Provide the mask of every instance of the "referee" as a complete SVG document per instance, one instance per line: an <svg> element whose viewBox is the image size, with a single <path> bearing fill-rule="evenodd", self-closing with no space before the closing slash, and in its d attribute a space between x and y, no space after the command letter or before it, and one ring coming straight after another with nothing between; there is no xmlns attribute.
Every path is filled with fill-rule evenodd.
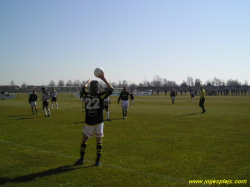
<svg viewBox="0 0 250 187"><path fill-rule="evenodd" d="M204 106L206 93L204 89L203 90L203 86L201 86L200 89L201 90L200 97L199 106L203 109L202 113L205 113L206 112L206 108L205 110Z"/></svg>

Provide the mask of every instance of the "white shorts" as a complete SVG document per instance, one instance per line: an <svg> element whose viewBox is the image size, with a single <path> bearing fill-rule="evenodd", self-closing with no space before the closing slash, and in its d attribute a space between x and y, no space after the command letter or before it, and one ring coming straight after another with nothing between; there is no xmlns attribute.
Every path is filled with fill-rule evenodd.
<svg viewBox="0 0 250 187"><path fill-rule="evenodd" d="M84 102L84 98L81 98L82 102Z"/></svg>
<svg viewBox="0 0 250 187"><path fill-rule="evenodd" d="M36 102L30 102L31 107L32 106L36 106Z"/></svg>
<svg viewBox="0 0 250 187"><path fill-rule="evenodd" d="M174 99L175 101L175 97L171 97L173 101Z"/></svg>
<svg viewBox="0 0 250 187"><path fill-rule="evenodd" d="M83 134L84 134L90 138L92 137L95 132L96 137L103 137L104 135L103 131L104 123L100 123L99 125L94 125L92 126L85 124L83 128Z"/></svg>
<svg viewBox="0 0 250 187"><path fill-rule="evenodd" d="M122 101L122 106L123 110L124 108L128 108L129 106L129 101L124 101L126 100Z"/></svg>

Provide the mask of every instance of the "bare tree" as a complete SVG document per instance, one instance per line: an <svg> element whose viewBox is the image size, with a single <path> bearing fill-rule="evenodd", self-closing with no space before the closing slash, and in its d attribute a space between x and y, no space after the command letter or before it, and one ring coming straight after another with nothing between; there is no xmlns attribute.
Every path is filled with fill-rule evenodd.
<svg viewBox="0 0 250 187"><path fill-rule="evenodd" d="M231 79L227 81L227 86L236 86L234 87L238 86L241 86L241 83L237 80L238 79L234 80Z"/></svg>
<svg viewBox="0 0 250 187"><path fill-rule="evenodd" d="M12 86L16 85L15 84L13 80L12 80L10 84Z"/></svg>
<svg viewBox="0 0 250 187"><path fill-rule="evenodd" d="M191 76L190 78L188 75L187 80L186 82L189 87L191 86Z"/></svg>
<svg viewBox="0 0 250 187"><path fill-rule="evenodd" d="M66 84L66 86L73 86L74 85L72 80L68 80Z"/></svg>
<svg viewBox="0 0 250 187"><path fill-rule="evenodd" d="M73 85L76 86L80 87L81 85L81 81L77 79L77 80L74 81Z"/></svg>
<svg viewBox="0 0 250 187"><path fill-rule="evenodd" d="M63 80L59 80L58 84L56 85L59 86L64 86L65 84Z"/></svg>
<svg viewBox="0 0 250 187"><path fill-rule="evenodd" d="M24 81L23 84L21 86L21 90L24 91L25 91L25 90L27 86L27 85Z"/></svg>
<svg viewBox="0 0 250 187"><path fill-rule="evenodd" d="M195 79L195 86L194 84L195 88L199 88L201 86L201 82L200 79Z"/></svg>
<svg viewBox="0 0 250 187"><path fill-rule="evenodd" d="M128 86L128 82L125 80L123 80L122 83L122 87L127 86Z"/></svg>
<svg viewBox="0 0 250 187"><path fill-rule="evenodd" d="M55 86L56 85L54 81L52 80L51 80L48 85L49 86Z"/></svg>
<svg viewBox="0 0 250 187"><path fill-rule="evenodd" d="M181 89L185 89L184 90L188 88L188 86L186 82L184 80L183 83L180 85Z"/></svg>

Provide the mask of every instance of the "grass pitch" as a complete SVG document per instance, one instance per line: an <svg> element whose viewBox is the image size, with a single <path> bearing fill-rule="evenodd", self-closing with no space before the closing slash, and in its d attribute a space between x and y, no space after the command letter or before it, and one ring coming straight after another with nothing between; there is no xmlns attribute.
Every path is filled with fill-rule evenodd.
<svg viewBox="0 0 250 187"><path fill-rule="evenodd" d="M98 167L93 166L96 156L96 145L94 137L88 140L88 146L85 156L85 164L79 167L72 166L78 158L82 134L81 133L84 123L85 115L81 100L66 94L58 98L59 110L51 109L51 117L45 119L41 101L37 102L40 115L32 115L27 94L19 94L18 99L0 100L0 187L19 186L32 187L47 186L45 187L63 186L75 187L82 186L112 186L130 186L178 186L224 186L216 184L191 184L189 180L246 180L246 184L231 184L231 186L250 186L250 148L250 96L207 96L205 106L207 110L206 114L201 114L201 109L198 105L198 95L192 103L189 96L177 96L175 104L171 104L170 96L141 96L135 97L135 105L130 105L127 120L122 119L121 105L117 104L117 97L111 97L110 114L111 122L105 120L104 124L103 152L101 160L102 165ZM104 119L106 115L104 110Z"/></svg>

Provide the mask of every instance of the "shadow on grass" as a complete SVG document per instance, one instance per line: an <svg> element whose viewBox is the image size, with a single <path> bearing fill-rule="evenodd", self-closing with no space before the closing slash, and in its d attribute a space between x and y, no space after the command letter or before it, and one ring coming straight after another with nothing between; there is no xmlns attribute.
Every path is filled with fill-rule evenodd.
<svg viewBox="0 0 250 187"><path fill-rule="evenodd" d="M82 167L78 167L71 165L65 165L67 166L62 166L54 169L50 169L45 171L32 174L21 176L11 179L5 177L3 178L0 177L0 185L3 185L7 183L19 183L30 182L36 179L37 178L45 177L59 174L67 172L78 169L82 169L91 167L95 167L93 166Z"/></svg>
<svg viewBox="0 0 250 187"><path fill-rule="evenodd" d="M195 115L204 114L202 113L192 113L188 114L181 115L184 116L191 115Z"/></svg>
<svg viewBox="0 0 250 187"><path fill-rule="evenodd" d="M6 116L9 117L17 117L26 116L30 116L32 114L28 115L18 115Z"/></svg>
<svg viewBox="0 0 250 187"><path fill-rule="evenodd" d="M77 122L73 124L79 124L84 123L86 122Z"/></svg>
<svg viewBox="0 0 250 187"><path fill-rule="evenodd" d="M110 122L118 120L124 120L122 118L119 118L115 119L111 119L111 121L107 120L103 120L109 122ZM84 124L86 122L77 122L73 124L82 124L83 123Z"/></svg>
<svg viewBox="0 0 250 187"><path fill-rule="evenodd" d="M111 119L111 121L110 122L118 120L125 120L121 118L117 118L115 119ZM106 121L110 121L108 120L103 120Z"/></svg>

